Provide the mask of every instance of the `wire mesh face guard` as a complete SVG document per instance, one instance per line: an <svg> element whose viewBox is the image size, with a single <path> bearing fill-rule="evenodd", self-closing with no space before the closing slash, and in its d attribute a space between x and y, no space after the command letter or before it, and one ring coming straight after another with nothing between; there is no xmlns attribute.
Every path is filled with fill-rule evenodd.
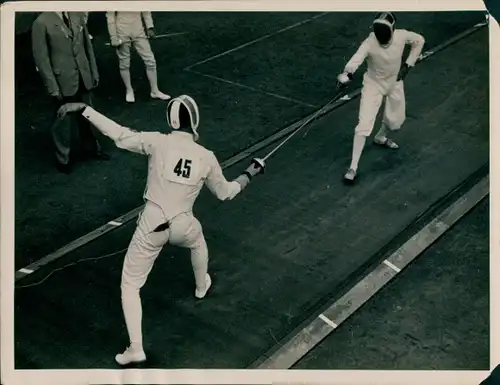
<svg viewBox="0 0 500 385"><path fill-rule="evenodd" d="M196 142L199 138L198 130L199 122L199 110L197 105L193 98L187 95L182 95L173 99L168 103L166 115L169 126L174 130L181 128L180 116L179 112L182 104L187 110L189 114L189 126L193 133ZM184 124L186 122L181 122Z"/></svg>
<svg viewBox="0 0 500 385"><path fill-rule="evenodd" d="M374 33L378 41L382 45L386 45L390 43L393 34L395 21L396 21L395 16L390 12L383 12L378 14L372 24Z"/></svg>

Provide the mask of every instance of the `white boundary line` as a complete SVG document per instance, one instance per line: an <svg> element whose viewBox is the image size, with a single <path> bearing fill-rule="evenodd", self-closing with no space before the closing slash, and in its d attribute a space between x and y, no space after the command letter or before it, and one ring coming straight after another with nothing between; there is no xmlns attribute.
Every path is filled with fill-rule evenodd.
<svg viewBox="0 0 500 385"><path fill-rule="evenodd" d="M210 61L251 45L266 39L297 27L307 23L315 20L326 15L331 12L323 12L323 13L316 15L312 17L293 24L283 28L277 31L270 33L248 42L228 50L210 57L202 60L189 66L184 68L185 70L189 70L194 67L199 65Z"/></svg>
<svg viewBox="0 0 500 385"><path fill-rule="evenodd" d="M390 281L396 277L399 273L419 256L452 226L471 210L489 194L489 175L480 181L436 217L369 273L337 301L322 311L320 315L307 325L266 359L260 359L261 363L255 363L255 369L290 369L301 359L367 302Z"/></svg>
<svg viewBox="0 0 500 385"><path fill-rule="evenodd" d="M319 108L319 106L314 105L307 103L291 98L277 94L268 92L257 88L252 87L239 83L215 76L204 73L190 69L185 69L184 71L188 72L208 78L214 80L222 82L238 87L250 90L250 91L266 95L272 97L291 102L301 105L313 108Z"/></svg>
<svg viewBox="0 0 500 385"><path fill-rule="evenodd" d="M15 283L48 264L56 260L116 228L116 226L109 224L111 221L106 224L86 234L51 253L20 269L15 272ZM314 112L306 117L248 148L221 163L221 167L225 169L241 161L274 142L291 133L312 117L317 112ZM479 23L459 34L423 53L417 61L417 65L424 60L426 60L447 47L472 34L478 31L482 28L488 26L488 18L483 23ZM353 100L360 95L361 89L359 88L346 95L341 99L324 110L324 113L319 115L317 119L325 115L339 107ZM125 224L137 217L144 206L142 205L130 211L119 217L114 219L114 221ZM26 271L32 271L28 275Z"/></svg>

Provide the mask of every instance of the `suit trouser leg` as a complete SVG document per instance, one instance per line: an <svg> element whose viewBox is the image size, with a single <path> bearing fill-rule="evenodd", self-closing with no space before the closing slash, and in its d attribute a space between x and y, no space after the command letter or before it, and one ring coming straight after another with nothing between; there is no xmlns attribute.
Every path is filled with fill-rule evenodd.
<svg viewBox="0 0 500 385"><path fill-rule="evenodd" d="M78 128L82 148L85 153L96 155L100 154L102 151L101 145L98 139L94 128L91 123L80 115L76 116ZM92 91L84 90L80 96L80 101L92 107Z"/></svg>
<svg viewBox="0 0 500 385"><path fill-rule="evenodd" d="M96 155L101 153L101 146L99 142L94 128L89 121L79 114L75 117L78 130L80 146L84 153L88 154L92 154ZM82 102L92 107L93 105L93 95L92 90L87 90L83 81L81 77L80 78L79 89L76 95L75 94L76 100L74 101Z"/></svg>
<svg viewBox="0 0 500 385"><path fill-rule="evenodd" d="M56 116L50 128L52 139L53 141L56 161L60 164L64 165L68 165L70 162L71 151L75 140L76 128L75 116L73 114L69 114L62 118ZM74 101L74 97L63 97L61 101L54 98L54 105L56 110L64 104Z"/></svg>

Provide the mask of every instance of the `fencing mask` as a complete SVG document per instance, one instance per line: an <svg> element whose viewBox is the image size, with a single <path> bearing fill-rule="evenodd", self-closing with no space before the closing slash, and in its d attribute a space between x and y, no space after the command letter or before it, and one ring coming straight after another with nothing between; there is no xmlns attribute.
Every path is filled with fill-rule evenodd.
<svg viewBox="0 0 500 385"><path fill-rule="evenodd" d="M373 22L373 31L380 45L383 46L390 44L393 34L394 29L394 25L396 20L395 16L390 12L383 12L378 14Z"/></svg>
<svg viewBox="0 0 500 385"><path fill-rule="evenodd" d="M199 112L198 107L194 99L187 95L182 95L172 99L169 103L168 102L166 115L169 126L174 130L179 130L179 129L192 131L195 142L200 138L197 130L199 125Z"/></svg>

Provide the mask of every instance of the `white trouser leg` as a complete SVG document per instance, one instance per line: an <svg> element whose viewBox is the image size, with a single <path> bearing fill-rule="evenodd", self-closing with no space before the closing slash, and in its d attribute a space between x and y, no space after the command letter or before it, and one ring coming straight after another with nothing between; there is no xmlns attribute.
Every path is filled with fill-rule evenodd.
<svg viewBox="0 0 500 385"><path fill-rule="evenodd" d="M355 171L357 170L360 158L362 154L367 137L371 135L377 115L383 100L383 95L375 82L365 77L361 94L358 124L355 129L355 135L353 141L353 145L352 158L350 168Z"/></svg>
<svg viewBox="0 0 500 385"><path fill-rule="evenodd" d="M121 287L122 305L126 324L130 341L130 345L132 352L143 352L142 323L142 308L140 294L140 290L144 285L153 266L156 259L163 247L168 241L169 235L169 231L157 233L151 233L154 228L164 221L161 211L153 204L147 203L144 210L139 218L137 227L130 244L123 265Z"/></svg>
<svg viewBox="0 0 500 385"><path fill-rule="evenodd" d="M404 122L406 118L406 105L405 98L404 85L403 81L398 81L395 85L391 92L387 95L385 107L384 111L383 122L387 127L391 131L395 131L400 129Z"/></svg>
<svg viewBox="0 0 500 385"><path fill-rule="evenodd" d="M153 52L152 51L150 43L148 39L144 38L142 39L138 39L134 42L134 46L137 52L142 59L145 65L147 77L150 84L151 93L150 94L151 97L157 99L166 100L170 99L170 96L161 92L158 86L158 80L156 60Z"/></svg>
<svg viewBox="0 0 500 385"><path fill-rule="evenodd" d="M170 243L177 246L190 249L191 253L191 260L196 283L196 287L198 291L202 291L206 290L207 283L208 261L208 250L206 242L200 222L190 213L180 214L172 220L170 228Z"/></svg>

